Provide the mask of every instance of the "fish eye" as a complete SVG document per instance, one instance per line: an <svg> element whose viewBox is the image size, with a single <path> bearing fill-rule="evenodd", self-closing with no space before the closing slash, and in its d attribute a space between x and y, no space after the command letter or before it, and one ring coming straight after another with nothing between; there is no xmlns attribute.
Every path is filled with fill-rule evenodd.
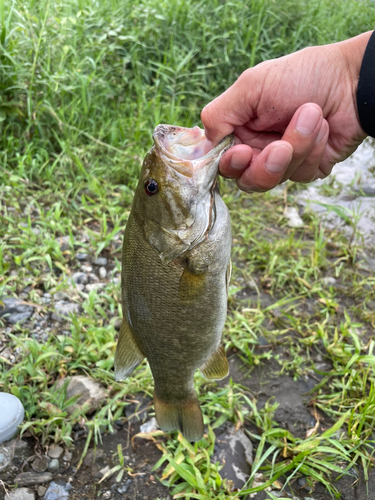
<svg viewBox="0 0 375 500"><path fill-rule="evenodd" d="M159 187L158 182L151 178L150 179L146 180L144 184L145 191L148 196L152 196L158 193Z"/></svg>

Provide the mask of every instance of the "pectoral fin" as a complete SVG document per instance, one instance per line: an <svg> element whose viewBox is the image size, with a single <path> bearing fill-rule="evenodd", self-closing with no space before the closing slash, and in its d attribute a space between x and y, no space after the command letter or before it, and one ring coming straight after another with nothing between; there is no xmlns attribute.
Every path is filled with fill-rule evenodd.
<svg viewBox="0 0 375 500"><path fill-rule="evenodd" d="M228 375L229 371L228 363L224 349L221 343L219 346L209 359L207 361L200 369L201 373L206 379L217 380L222 379Z"/></svg>
<svg viewBox="0 0 375 500"><path fill-rule="evenodd" d="M181 300L186 301L191 301L198 298L204 294L206 287L206 275L204 272L199 274L191 272L188 267L186 267L180 279L179 288L179 296Z"/></svg>
<svg viewBox="0 0 375 500"><path fill-rule="evenodd" d="M119 334L119 338L115 356L115 376L116 380L120 380L124 379L131 374L136 367L142 362L145 356L141 352L136 343L133 337L130 326L125 318L123 318Z"/></svg>

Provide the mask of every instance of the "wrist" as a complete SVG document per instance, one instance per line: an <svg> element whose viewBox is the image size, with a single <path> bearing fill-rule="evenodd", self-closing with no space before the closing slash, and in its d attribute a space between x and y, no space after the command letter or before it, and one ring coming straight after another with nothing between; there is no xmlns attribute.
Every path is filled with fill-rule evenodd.
<svg viewBox="0 0 375 500"><path fill-rule="evenodd" d="M346 65L347 69L349 72L354 90L356 90L358 83L361 67L364 55L368 42L373 32L372 30L367 32L350 39L336 43L341 52L344 58Z"/></svg>

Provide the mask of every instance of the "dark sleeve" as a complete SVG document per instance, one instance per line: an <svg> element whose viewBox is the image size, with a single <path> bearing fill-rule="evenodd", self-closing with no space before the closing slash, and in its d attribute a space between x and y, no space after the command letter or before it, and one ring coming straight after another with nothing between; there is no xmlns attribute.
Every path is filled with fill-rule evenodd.
<svg viewBox="0 0 375 500"><path fill-rule="evenodd" d="M359 121L364 131L370 136L375 137L375 30L371 36L365 51L361 67L357 91L357 106Z"/></svg>

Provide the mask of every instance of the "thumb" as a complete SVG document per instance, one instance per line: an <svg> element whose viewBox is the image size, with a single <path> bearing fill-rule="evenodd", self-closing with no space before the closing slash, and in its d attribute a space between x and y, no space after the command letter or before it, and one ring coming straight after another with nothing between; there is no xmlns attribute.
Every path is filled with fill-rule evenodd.
<svg viewBox="0 0 375 500"><path fill-rule="evenodd" d="M251 90L257 87L254 83L253 77L255 76L253 69L248 69L240 76L236 82L223 93L203 108L201 115L201 119L204 126L206 137L216 145L221 139L233 132L235 127L245 124L255 116L254 110L257 97L257 93Z"/></svg>

